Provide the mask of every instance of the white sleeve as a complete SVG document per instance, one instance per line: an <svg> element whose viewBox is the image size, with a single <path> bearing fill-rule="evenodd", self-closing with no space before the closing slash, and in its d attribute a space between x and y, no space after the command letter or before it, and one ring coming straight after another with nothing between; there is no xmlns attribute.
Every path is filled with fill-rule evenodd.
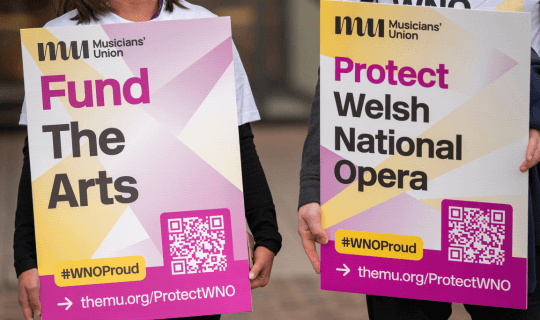
<svg viewBox="0 0 540 320"><path fill-rule="evenodd" d="M246 73L235 45L233 44L233 49L234 69L235 75L236 97L237 108L238 124L239 126L254 121L260 120L260 116L256 105Z"/></svg>
<svg viewBox="0 0 540 320"><path fill-rule="evenodd" d="M19 125L27 125L27 118L26 109L26 105L25 96L23 101L22 108L22 109L20 117Z"/></svg>

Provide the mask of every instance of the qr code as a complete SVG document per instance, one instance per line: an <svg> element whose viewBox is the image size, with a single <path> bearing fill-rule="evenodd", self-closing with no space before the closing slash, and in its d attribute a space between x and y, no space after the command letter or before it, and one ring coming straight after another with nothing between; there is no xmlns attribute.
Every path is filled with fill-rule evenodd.
<svg viewBox="0 0 540 320"><path fill-rule="evenodd" d="M506 222L509 218L504 210L454 206L449 206L447 211L448 215L448 260L473 263L496 265L503 265L505 261L505 254L507 225Z"/></svg>
<svg viewBox="0 0 540 320"><path fill-rule="evenodd" d="M169 251L171 259L171 270L173 275L201 273L220 271L225 271L227 267L227 257L225 253L225 248L226 240L224 219L223 215L212 215L214 216L173 218L167 220L168 229Z"/></svg>

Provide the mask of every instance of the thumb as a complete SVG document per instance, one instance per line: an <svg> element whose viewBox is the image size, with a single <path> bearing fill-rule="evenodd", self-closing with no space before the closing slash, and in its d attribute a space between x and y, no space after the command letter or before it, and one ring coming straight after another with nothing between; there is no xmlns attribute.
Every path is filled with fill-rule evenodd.
<svg viewBox="0 0 540 320"><path fill-rule="evenodd" d="M261 271L262 267L260 263L255 263L251 270L250 269L249 278L250 280L254 280L259 274Z"/></svg>

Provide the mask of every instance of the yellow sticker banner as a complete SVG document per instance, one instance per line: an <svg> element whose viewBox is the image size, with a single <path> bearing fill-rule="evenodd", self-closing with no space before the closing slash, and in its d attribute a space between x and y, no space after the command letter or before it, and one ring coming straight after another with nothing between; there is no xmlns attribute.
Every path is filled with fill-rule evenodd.
<svg viewBox="0 0 540 320"><path fill-rule="evenodd" d="M110 283L137 281L143 280L146 276L146 264L143 256L130 256L126 257L65 261L55 264L54 273L55 283L60 287L77 286L84 285Z"/></svg>
<svg viewBox="0 0 540 320"><path fill-rule="evenodd" d="M411 260L421 260L423 256L423 242L421 238L416 236L412 236L389 234L347 230L340 230L335 233L335 245L336 251L343 254L347 254L378 257Z"/></svg>

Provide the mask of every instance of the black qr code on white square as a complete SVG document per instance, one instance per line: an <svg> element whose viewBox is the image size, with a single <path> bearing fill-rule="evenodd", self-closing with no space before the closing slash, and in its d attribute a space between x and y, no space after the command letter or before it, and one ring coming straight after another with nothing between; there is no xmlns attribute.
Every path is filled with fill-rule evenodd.
<svg viewBox="0 0 540 320"><path fill-rule="evenodd" d="M448 260L473 263L503 265L505 261L505 254L504 243L506 239L506 216L504 210L482 210L477 208L461 207L449 207L448 214Z"/></svg>

